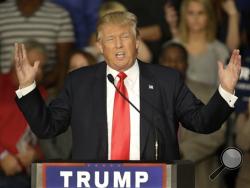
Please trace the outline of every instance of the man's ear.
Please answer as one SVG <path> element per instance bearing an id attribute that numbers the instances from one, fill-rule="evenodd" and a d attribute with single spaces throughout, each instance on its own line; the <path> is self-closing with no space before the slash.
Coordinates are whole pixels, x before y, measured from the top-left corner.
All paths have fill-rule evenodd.
<path id="1" fill-rule="evenodd" d="M 102 55 L 103 53 L 103 48 L 101 42 L 102 41 L 97 41 L 96 44 L 97 47 L 101 53 Z"/>

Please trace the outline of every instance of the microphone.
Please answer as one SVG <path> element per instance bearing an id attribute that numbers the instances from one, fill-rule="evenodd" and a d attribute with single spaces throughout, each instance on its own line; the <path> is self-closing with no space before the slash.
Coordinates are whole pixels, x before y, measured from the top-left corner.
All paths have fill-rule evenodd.
<path id="1" fill-rule="evenodd" d="M 158 142 L 158 138 L 157 131 L 155 126 L 152 126 L 153 124 L 150 119 L 148 119 L 146 115 L 141 112 L 125 95 L 117 88 L 114 82 L 114 77 L 110 74 L 108 74 L 107 77 L 110 83 L 114 86 L 116 90 L 130 105 L 141 115 L 144 115 L 141 117 L 144 117 L 149 123 L 149 125 L 153 127 L 155 135 L 155 143 L 154 147 L 155 151 L 155 159 L 157 162 L 158 158 L 158 146 L 159 146 Z"/>

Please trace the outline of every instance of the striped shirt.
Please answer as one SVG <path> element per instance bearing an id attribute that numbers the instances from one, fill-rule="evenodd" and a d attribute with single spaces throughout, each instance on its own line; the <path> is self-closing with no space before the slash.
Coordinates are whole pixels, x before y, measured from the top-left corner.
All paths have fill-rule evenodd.
<path id="1" fill-rule="evenodd" d="M 67 11 L 56 5 L 50 2 L 45 0 L 40 7 L 32 16 L 28 17 L 24 16 L 20 11 L 17 6 L 15 0 L 9 0 L 5 2 L 0 4 L 0 72 L 5 73 L 9 72 L 12 66 L 14 45 L 15 42 L 24 42 L 28 40 L 35 40 L 45 45 L 46 49 L 48 53 L 48 60 L 45 66 L 45 70 L 51 70 L 56 62 L 56 44 L 61 43 L 74 42 L 73 28 L 70 17 Z"/>

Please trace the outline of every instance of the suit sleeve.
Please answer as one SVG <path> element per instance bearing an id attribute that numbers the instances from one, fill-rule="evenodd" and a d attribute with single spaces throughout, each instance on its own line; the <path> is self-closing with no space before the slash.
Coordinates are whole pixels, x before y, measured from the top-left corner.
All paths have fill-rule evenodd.
<path id="1" fill-rule="evenodd" d="M 198 100 L 195 96 L 187 87 L 184 83 L 180 75 L 177 75 L 175 83 L 175 109 L 176 115 L 178 119 L 182 124 L 186 128 L 195 132 L 208 134 L 217 130 L 221 127 L 223 123 L 229 116 L 232 112 L 234 108 L 231 108 L 224 99 L 223 99 L 218 90 L 215 93 L 205 106 L 200 100 Z"/>
<path id="2" fill-rule="evenodd" d="M 68 77 L 65 82 L 65 85 L 62 91 L 55 100 L 52 101 L 49 106 L 47 106 L 40 93 L 36 87 L 33 91 L 19 99 L 16 96 L 16 101 L 18 106 L 22 112 L 30 126 L 33 132 L 40 138 L 50 138 L 60 134 L 66 131 L 68 127 L 70 121 L 71 107 L 71 90 L 70 77 Z"/>

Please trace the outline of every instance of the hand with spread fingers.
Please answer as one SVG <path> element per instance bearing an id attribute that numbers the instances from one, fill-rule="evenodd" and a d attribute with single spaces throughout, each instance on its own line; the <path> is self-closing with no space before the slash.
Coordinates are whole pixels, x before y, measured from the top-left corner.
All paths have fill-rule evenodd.
<path id="1" fill-rule="evenodd" d="M 27 57 L 27 53 L 24 44 L 21 44 L 15 43 L 14 62 L 15 62 L 16 72 L 19 83 L 19 87 L 20 89 L 28 86 L 32 84 L 35 80 L 36 75 L 38 71 L 40 61 L 30 62 L 29 61 Z"/>
<path id="2" fill-rule="evenodd" d="M 241 56 L 239 50 L 235 49 L 235 51 L 234 49 L 230 58 L 229 64 L 224 68 L 222 62 L 218 62 L 218 71 L 220 83 L 223 89 L 233 94 L 238 80 L 240 75 L 241 69 Z"/>

